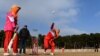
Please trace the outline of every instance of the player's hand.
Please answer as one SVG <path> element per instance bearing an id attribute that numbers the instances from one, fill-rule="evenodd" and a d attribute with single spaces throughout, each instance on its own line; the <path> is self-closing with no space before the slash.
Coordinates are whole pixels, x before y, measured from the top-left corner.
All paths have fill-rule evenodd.
<path id="1" fill-rule="evenodd" d="M 14 30 L 14 32 L 18 32 L 17 31 L 19 27 L 17 24 Z"/>

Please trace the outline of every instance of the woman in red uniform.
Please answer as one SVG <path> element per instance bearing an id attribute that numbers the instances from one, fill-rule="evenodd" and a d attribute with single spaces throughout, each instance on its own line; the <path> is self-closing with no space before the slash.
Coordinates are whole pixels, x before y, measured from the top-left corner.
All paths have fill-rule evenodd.
<path id="1" fill-rule="evenodd" d="M 8 49 L 8 45 L 13 35 L 15 29 L 18 25 L 17 26 L 17 21 L 18 13 L 21 8 L 17 5 L 13 5 L 10 10 L 7 14 L 6 18 L 6 22 L 4 28 L 5 34 L 4 47 L 4 55 L 9 55 Z M 13 47 L 13 55 L 17 55 L 18 51 L 17 47 L 18 45 L 18 37 L 16 36 L 15 40 L 14 38 Z"/>
<path id="2" fill-rule="evenodd" d="M 53 25 L 53 27 L 51 26 L 51 29 L 48 34 L 45 36 L 45 38 L 44 38 L 44 49 L 45 49 L 45 52 L 44 53 L 46 53 L 46 51 L 49 47 L 51 47 L 51 53 L 49 54 L 54 55 L 55 43 L 54 43 L 54 39 L 56 39 L 58 37 L 60 30 L 54 28 L 54 25 Z M 54 23 L 53 23 L 54 24 Z"/>

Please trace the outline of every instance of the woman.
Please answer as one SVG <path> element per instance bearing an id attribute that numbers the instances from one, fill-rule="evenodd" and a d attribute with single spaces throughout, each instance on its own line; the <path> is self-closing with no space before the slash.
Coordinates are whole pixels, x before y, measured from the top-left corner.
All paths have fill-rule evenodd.
<path id="1" fill-rule="evenodd" d="M 7 14 L 6 16 L 6 20 L 4 28 L 5 34 L 4 47 L 4 55 L 9 55 L 8 45 L 13 35 L 15 28 L 17 28 L 18 24 L 17 25 L 18 13 L 21 8 L 17 5 L 13 5 L 10 10 Z M 14 38 L 13 47 L 13 55 L 17 55 L 18 51 L 17 49 L 18 41 L 18 37 L 16 36 L 15 40 Z"/>

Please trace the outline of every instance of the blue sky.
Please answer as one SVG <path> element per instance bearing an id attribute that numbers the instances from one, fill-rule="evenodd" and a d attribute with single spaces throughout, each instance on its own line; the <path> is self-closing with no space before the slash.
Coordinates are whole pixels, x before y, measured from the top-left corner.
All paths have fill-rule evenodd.
<path id="1" fill-rule="evenodd" d="M 99 27 L 100 21 L 99 23 L 100 19 L 100 5 L 99 7 L 100 3 L 100 0 L 8 0 L 10 1 L 6 0 L 1 0 L 0 3 L 0 30 L 2 30 L 4 26 L 6 13 L 9 11 L 10 7 L 14 4 L 16 4 L 22 7 L 22 8 L 19 13 L 19 22 L 18 22 L 21 29 L 25 24 L 28 25 L 28 29 L 30 30 L 31 34 L 31 35 L 35 35 L 40 33 L 43 34 L 47 34 L 48 30 L 49 31 L 51 23 L 54 22 L 55 22 L 57 29 L 58 27 L 61 31 L 60 35 L 70 35 L 74 34 L 91 33 L 99 33 L 100 31 L 100 25 Z M 33 31 L 33 29 L 37 29 L 39 31 L 35 32 Z"/>

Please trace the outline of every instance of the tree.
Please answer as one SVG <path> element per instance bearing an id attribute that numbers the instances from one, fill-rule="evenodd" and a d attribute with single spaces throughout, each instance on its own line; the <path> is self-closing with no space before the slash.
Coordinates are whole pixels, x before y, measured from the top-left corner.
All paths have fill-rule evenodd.
<path id="1" fill-rule="evenodd" d="M 0 47 L 3 47 L 4 37 L 5 35 L 4 30 L 1 30 L 0 33 Z"/>
<path id="2" fill-rule="evenodd" d="M 38 41 L 39 45 L 40 46 L 43 48 L 44 39 L 45 35 L 42 35 L 40 33 L 38 39 L 39 43 Z"/>

